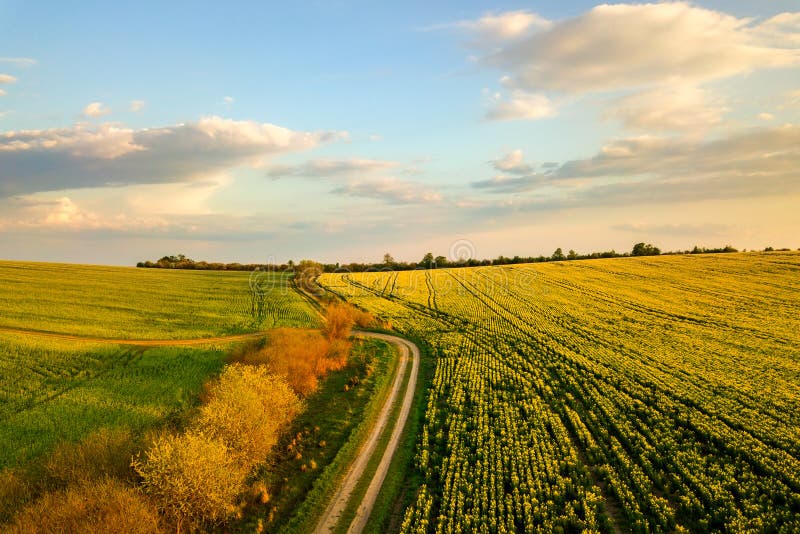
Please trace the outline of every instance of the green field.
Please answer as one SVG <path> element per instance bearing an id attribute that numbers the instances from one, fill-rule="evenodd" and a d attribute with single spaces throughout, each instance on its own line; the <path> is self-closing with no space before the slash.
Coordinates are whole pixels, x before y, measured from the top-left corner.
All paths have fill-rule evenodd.
<path id="1" fill-rule="evenodd" d="M 59 332 L 87 336 L 123 339 L 181 339 L 214 336 L 252 331 L 253 327 L 250 312 L 250 272 L 234 272 L 170 270 L 0 261 L 0 326 Z M 317 316 L 302 298 L 288 287 L 289 275 L 281 273 L 264 273 L 266 280 L 261 281 L 271 305 L 268 316 L 263 326 L 309 326 L 317 323 Z"/>
<path id="2" fill-rule="evenodd" d="M 389 321 L 400 331 L 429 345 L 438 356 L 415 462 L 425 482 L 405 517 L 403 532 L 544 532 L 589 529 L 604 531 L 799 531 L 800 523 L 800 253 L 751 253 L 615 259 L 467 269 L 322 275 L 321 285 Z"/>
<path id="3" fill-rule="evenodd" d="M 110 339 L 189 339 L 237 333 L 275 326 L 318 326 L 319 318 L 307 302 L 288 287 L 289 277 L 275 273 L 267 286 L 270 314 L 261 325 L 254 325 L 250 312 L 249 273 L 175 271 L 33 263 L 0 262 L 0 468 L 13 466 L 49 451 L 61 440 L 75 441 L 100 427 L 120 427 L 140 431 L 179 413 L 188 404 L 195 403 L 203 382 L 222 368 L 226 346 L 220 342 L 199 347 L 136 347 L 87 341 L 54 339 L 1 330 L 5 327 Z"/>

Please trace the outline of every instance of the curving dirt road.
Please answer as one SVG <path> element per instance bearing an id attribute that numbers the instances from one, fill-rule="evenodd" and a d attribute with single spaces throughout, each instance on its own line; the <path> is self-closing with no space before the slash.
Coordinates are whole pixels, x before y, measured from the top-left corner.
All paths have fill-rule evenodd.
<path id="1" fill-rule="evenodd" d="M 314 532 L 320 534 L 328 534 L 337 526 L 340 516 L 349 503 L 356 486 L 363 477 L 368 463 L 375 453 L 375 449 L 389 421 L 389 417 L 399 393 L 407 371 L 409 357 L 411 353 L 412 364 L 409 379 L 403 396 L 401 408 L 388 443 L 376 471 L 373 475 L 367 490 L 349 527 L 348 533 L 360 534 L 364 529 L 397 447 L 411 408 L 417 381 L 420 355 L 418 347 L 410 341 L 391 335 L 367 332 L 358 332 L 359 336 L 376 338 L 393 343 L 401 350 L 401 361 L 391 389 L 374 426 L 334 496 L 318 522 Z"/>

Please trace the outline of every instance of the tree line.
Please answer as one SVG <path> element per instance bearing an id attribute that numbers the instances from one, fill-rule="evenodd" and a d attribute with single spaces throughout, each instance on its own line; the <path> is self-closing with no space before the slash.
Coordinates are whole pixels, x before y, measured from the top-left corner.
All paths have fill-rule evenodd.
<path id="1" fill-rule="evenodd" d="M 730 245 L 714 248 L 696 246 L 692 249 L 662 252 L 660 248 L 648 243 L 635 243 L 630 252 L 618 252 L 614 250 L 581 254 L 571 249 L 565 254 L 560 246 L 549 256 L 518 256 L 508 257 L 501 255 L 493 259 L 467 259 L 452 261 L 444 256 L 427 252 L 419 262 L 396 261 L 390 253 L 385 253 L 381 262 L 320 263 L 307 260 L 296 263 L 291 260 L 282 264 L 250 264 L 195 261 L 182 254 L 165 256 L 156 261 L 138 262 L 136 266 L 141 268 L 244 271 L 265 270 L 306 272 L 310 263 L 316 271 L 329 273 L 336 272 L 358 272 L 384 270 L 400 271 L 405 270 L 468 267 L 581 260 L 627 257 L 685 254 L 733 253 L 739 250 Z M 768 246 L 765 251 L 776 250 Z"/>

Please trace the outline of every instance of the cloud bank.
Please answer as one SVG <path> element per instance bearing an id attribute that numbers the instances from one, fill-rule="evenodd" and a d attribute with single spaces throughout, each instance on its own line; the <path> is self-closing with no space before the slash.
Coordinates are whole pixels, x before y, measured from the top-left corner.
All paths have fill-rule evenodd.
<path id="1" fill-rule="evenodd" d="M 295 131 L 275 125 L 250 121 L 238 121 L 212 116 L 194 122 L 162 127 L 135 130 L 121 125 L 107 124 L 96 127 L 81 125 L 69 128 L 41 130 L 10 131 L 0 134 L 0 198 L 39 192 L 93 187 L 186 182 L 240 167 L 255 167 L 263 165 L 267 157 L 311 148 L 323 143 L 342 138 L 343 132 L 311 132 Z"/>
<path id="2" fill-rule="evenodd" d="M 800 126 L 786 125 L 778 128 L 753 128 L 723 138 L 702 142 L 689 139 L 643 136 L 612 141 L 590 158 L 572 160 L 552 168 L 541 166 L 537 169 L 523 161 L 521 152 L 517 151 L 491 163 L 494 168 L 505 172 L 490 179 L 472 182 L 474 188 L 493 193 L 512 194 L 555 188 L 561 188 L 562 193 L 551 193 L 541 199 L 521 202 L 532 209 L 558 209 L 571 206 L 620 205 L 634 206 L 655 203 L 716 199 L 759 198 L 770 196 L 793 195 L 800 193 L 800 182 L 797 178 L 797 170 L 800 166 Z"/>
<path id="3" fill-rule="evenodd" d="M 800 13 L 784 13 L 762 21 L 734 16 L 682 2 L 600 5 L 578 16 L 551 22 L 530 11 L 491 13 L 473 21 L 462 21 L 433 28 L 458 28 L 470 35 L 468 43 L 481 45 L 485 51 L 477 64 L 504 72 L 501 82 L 508 95 L 497 95 L 486 117 L 494 120 L 539 119 L 555 115 L 552 93 L 569 97 L 596 92 L 645 92 L 618 103 L 618 109 L 610 114 L 633 128 L 655 125 L 657 129 L 685 129 L 687 123 L 700 123 L 703 116 L 717 122 L 725 108 L 718 105 L 704 106 L 710 97 L 697 87 L 710 82 L 768 68 L 797 67 L 800 63 Z M 674 120 L 666 113 L 659 114 L 658 105 L 666 103 L 668 109 L 685 117 Z"/>

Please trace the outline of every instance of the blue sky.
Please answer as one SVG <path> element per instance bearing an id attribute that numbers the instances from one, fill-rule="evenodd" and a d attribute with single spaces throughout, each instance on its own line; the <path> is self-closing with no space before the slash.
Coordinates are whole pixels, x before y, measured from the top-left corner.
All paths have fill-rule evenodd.
<path id="1" fill-rule="evenodd" d="M 377 260 L 386 252 L 414 261 L 428 250 L 447 255 L 453 243 L 467 239 L 476 256 L 549 254 L 557 246 L 578 250 L 623 249 L 642 239 L 670 248 L 731 243 L 740 247 L 797 246 L 800 154 L 800 20 L 795 1 L 594 5 L 588 2 L 410 2 L 399 8 L 375 2 L 247 3 L 84 3 L 0 2 L 0 258 L 127 264 L 179 251 L 195 258 L 230 261 L 281 261 L 311 257 L 326 261 Z"/>

